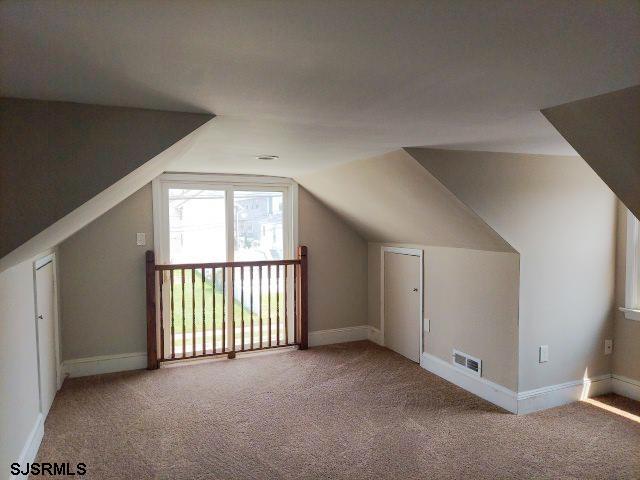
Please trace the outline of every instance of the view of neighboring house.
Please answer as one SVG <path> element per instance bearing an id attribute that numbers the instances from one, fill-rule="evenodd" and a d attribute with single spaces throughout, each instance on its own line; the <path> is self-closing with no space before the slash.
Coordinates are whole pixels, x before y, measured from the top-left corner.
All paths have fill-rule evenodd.
<path id="1" fill-rule="evenodd" d="M 0 11 L 0 478 L 53 476 L 136 479 L 640 479 L 640 4 L 635 0 L 528 1 L 279 1 L 5 0 Z"/>
<path id="2" fill-rule="evenodd" d="M 237 259 L 258 260 L 278 260 L 283 259 L 283 194 L 276 192 L 250 192 L 250 193 L 238 195 L 235 200 L 234 207 L 234 213 L 235 231 L 238 232 L 237 239 Z"/>

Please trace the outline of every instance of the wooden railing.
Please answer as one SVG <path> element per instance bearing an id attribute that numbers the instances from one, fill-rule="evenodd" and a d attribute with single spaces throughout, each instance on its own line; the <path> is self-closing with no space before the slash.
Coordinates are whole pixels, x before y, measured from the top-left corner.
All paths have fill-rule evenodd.
<path id="1" fill-rule="evenodd" d="M 308 293 L 307 248 L 301 245 L 296 259 L 282 260 L 156 265 L 153 251 L 146 251 L 147 328 L 148 369 L 157 369 L 160 362 L 223 355 L 234 358 L 237 353 L 298 345 L 301 350 L 308 347 Z"/>

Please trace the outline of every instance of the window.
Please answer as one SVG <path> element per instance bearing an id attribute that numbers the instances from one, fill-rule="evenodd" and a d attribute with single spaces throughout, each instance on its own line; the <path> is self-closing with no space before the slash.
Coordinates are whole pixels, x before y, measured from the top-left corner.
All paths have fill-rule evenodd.
<path id="1" fill-rule="evenodd" d="M 625 306 L 621 309 L 627 318 L 633 320 L 640 320 L 640 291 L 639 293 L 640 284 L 638 276 L 640 272 L 640 224 L 634 215 L 629 210 L 627 213 L 627 230 L 626 267 L 625 296 Z"/>
<path id="2" fill-rule="evenodd" d="M 228 175 L 181 174 L 165 174 L 153 181 L 156 262 L 173 264 L 255 260 L 276 260 L 294 257 L 294 247 L 297 243 L 297 185 L 291 179 Z"/>

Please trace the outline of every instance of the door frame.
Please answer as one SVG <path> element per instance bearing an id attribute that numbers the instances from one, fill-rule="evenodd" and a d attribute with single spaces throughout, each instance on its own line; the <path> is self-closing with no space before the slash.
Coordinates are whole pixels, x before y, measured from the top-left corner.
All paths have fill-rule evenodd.
<path id="1" fill-rule="evenodd" d="M 169 242 L 168 202 L 167 197 L 168 189 L 173 187 L 182 188 L 211 189 L 225 192 L 225 228 L 227 257 L 224 261 L 234 261 L 234 228 L 232 223 L 234 215 L 234 191 L 275 191 L 283 193 L 283 259 L 295 259 L 298 243 L 298 204 L 299 192 L 298 183 L 291 178 L 283 177 L 252 175 L 201 173 L 176 173 L 166 172 L 152 179 L 152 196 L 155 260 L 157 264 L 169 264 Z M 228 290 L 226 302 L 227 314 L 229 319 L 234 306 L 233 287 Z M 232 322 L 227 322 L 226 340 L 233 338 L 232 332 L 233 326 Z M 167 322 L 168 318 L 160 318 L 160 309 L 156 309 L 157 326 Z M 226 285 L 232 285 L 231 269 L 227 269 Z M 164 296 L 158 287 L 156 302 Z M 288 301 L 293 302 L 293 294 L 289 292 Z M 168 286 L 169 282 L 165 280 L 164 285 Z M 165 307 L 164 312 L 169 312 Z"/>
<path id="2" fill-rule="evenodd" d="M 391 253 L 418 257 L 420 265 L 419 284 L 420 301 L 419 316 L 418 322 L 420 327 L 419 346 L 419 359 L 421 359 L 424 349 L 424 257 L 424 251 L 420 249 L 401 247 L 381 246 L 380 271 L 380 335 L 379 337 L 381 345 L 385 346 L 385 332 L 384 328 L 385 324 L 385 304 L 384 300 L 385 296 L 385 253 Z"/>
<path id="3" fill-rule="evenodd" d="M 44 414 L 42 398 L 42 383 L 40 365 L 39 331 L 37 293 L 37 271 L 49 264 L 52 264 L 53 292 L 53 303 L 54 341 L 55 361 L 56 391 L 59 391 L 62 385 L 63 379 L 61 364 L 60 339 L 59 319 L 60 317 L 60 307 L 58 281 L 58 267 L 56 253 L 55 251 L 37 257 L 33 262 L 33 281 L 34 303 L 34 317 L 36 337 L 35 336 L 38 367 L 38 375 L 39 407 L 40 413 Z"/>

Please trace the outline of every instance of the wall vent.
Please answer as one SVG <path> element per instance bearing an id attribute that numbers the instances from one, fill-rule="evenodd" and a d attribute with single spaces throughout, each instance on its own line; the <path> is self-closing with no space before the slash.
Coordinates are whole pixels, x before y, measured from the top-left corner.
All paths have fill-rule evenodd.
<path id="1" fill-rule="evenodd" d="M 470 374 L 477 376 L 482 376 L 482 361 L 463 352 L 457 350 L 453 350 L 453 356 L 452 354 L 453 363 L 457 368 L 461 369 Z"/>

